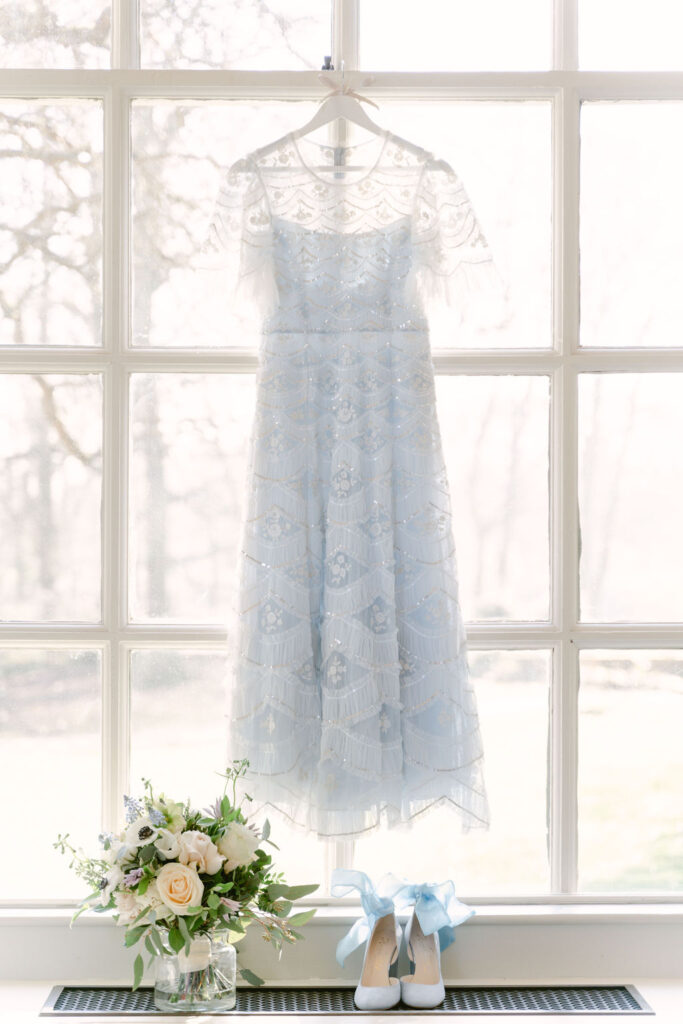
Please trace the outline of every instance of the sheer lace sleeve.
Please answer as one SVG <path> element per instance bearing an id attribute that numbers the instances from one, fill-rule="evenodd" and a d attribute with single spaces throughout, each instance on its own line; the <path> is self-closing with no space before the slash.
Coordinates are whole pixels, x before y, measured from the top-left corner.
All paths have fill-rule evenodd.
<path id="1" fill-rule="evenodd" d="M 456 308 L 462 317 L 471 315 L 483 325 L 490 326 L 499 322 L 504 314 L 505 300 L 504 281 L 495 263 L 487 241 L 461 180 L 447 163 L 430 157 L 424 168 L 416 197 L 413 224 L 413 238 L 418 289 L 425 300 L 435 299 Z"/>
<path id="2" fill-rule="evenodd" d="M 225 284 L 230 293 L 241 302 L 250 302 L 259 312 L 266 314 L 277 301 L 277 288 L 273 271 L 272 248 L 272 228 L 267 196 L 258 169 L 252 160 L 245 158 L 232 165 L 222 181 L 205 240 L 197 256 L 196 265 L 204 269 L 219 269 L 225 273 Z"/>

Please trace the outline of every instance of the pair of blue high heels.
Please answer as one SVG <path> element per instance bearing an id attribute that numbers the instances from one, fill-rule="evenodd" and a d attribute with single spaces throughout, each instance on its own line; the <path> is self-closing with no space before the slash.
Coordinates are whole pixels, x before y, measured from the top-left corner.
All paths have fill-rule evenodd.
<path id="1" fill-rule="evenodd" d="M 454 928 L 473 915 L 475 911 L 456 899 L 454 884 L 450 882 L 417 885 L 387 874 L 376 886 L 364 872 L 338 869 L 333 872 L 331 891 L 333 896 L 340 897 L 358 891 L 364 914 L 337 945 L 337 960 L 342 967 L 347 955 L 366 941 L 362 972 L 354 996 L 356 1007 L 366 1010 L 383 1010 L 392 1008 L 400 1001 L 414 1008 L 434 1008 L 446 998 L 440 963 L 440 953 L 454 941 Z M 392 977 L 390 972 L 398 957 L 402 939 L 404 939 L 412 973 L 400 978 Z M 411 909 L 412 914 L 404 932 L 396 919 L 396 911 Z"/>

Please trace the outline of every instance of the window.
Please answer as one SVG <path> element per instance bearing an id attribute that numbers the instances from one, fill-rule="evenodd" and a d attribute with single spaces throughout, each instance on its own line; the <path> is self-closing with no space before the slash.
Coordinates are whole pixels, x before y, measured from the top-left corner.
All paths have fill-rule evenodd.
<path id="1" fill-rule="evenodd" d="M 206 801 L 224 760 L 225 627 L 230 618 L 257 345 L 212 274 L 194 267 L 223 169 L 238 156 L 304 122 L 315 110 L 322 58 L 372 73 L 382 124 L 445 157 L 463 177 L 509 289 L 509 315 L 493 330 L 438 311 L 431 320 L 439 415 L 449 468 L 463 606 L 486 751 L 492 830 L 463 834 L 450 818 L 429 815 L 395 846 L 382 831 L 352 843 L 313 842 L 278 822 L 282 866 L 293 880 L 327 877 L 334 864 L 455 878 L 463 898 L 557 899 L 682 894 L 683 605 L 681 595 L 683 320 L 680 246 L 683 92 L 677 37 L 678 4 L 573 0 L 398 3 L 394 0 L 308 0 L 68 3 L 48 22 L 39 3 L 0 12 L 0 122 L 3 185 L 0 210 L 0 782 L 4 814 L 20 819 L 39 799 L 46 830 L 35 856 L 0 872 L 2 901 L 70 901 L 80 889 L 50 845 L 59 830 L 86 844 L 117 823 L 122 796 L 149 775 L 165 788 Z"/>

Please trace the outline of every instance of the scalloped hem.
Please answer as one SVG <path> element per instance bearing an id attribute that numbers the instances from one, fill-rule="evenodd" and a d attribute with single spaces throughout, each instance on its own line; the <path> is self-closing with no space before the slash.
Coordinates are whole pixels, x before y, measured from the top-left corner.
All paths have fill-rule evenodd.
<path id="1" fill-rule="evenodd" d="M 287 786 L 288 779 L 260 776 L 249 772 L 243 786 L 253 799 L 250 816 L 270 811 L 303 833 L 312 833 L 322 840 L 332 839 L 349 840 L 366 836 L 384 829 L 402 832 L 410 831 L 418 820 L 437 809 L 446 808 L 459 819 L 463 834 L 475 829 L 488 829 L 490 824 L 487 798 L 485 792 L 476 786 L 481 758 L 471 764 L 463 767 L 473 781 L 453 780 L 451 795 L 443 793 L 443 779 L 429 776 L 409 794 L 398 790 L 396 800 L 378 798 L 361 807 L 341 809 L 308 800 L 298 791 Z M 437 787 L 442 790 L 441 794 L 428 791 Z M 418 794 L 419 789 L 425 790 L 422 798 Z M 278 789 L 277 798 L 273 794 L 272 789 Z M 334 828 L 330 827 L 334 819 Z"/>

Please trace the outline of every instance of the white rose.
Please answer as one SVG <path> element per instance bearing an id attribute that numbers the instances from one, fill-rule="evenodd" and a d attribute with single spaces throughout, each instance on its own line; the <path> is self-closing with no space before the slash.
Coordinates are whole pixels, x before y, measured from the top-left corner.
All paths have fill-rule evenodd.
<path id="1" fill-rule="evenodd" d="M 256 860 L 256 852 L 260 843 L 260 837 L 249 827 L 239 822 L 234 821 L 228 825 L 225 833 L 217 843 L 218 851 L 226 858 L 223 867 L 224 872 L 228 873 L 237 867 L 246 865 Z"/>
<path id="2" fill-rule="evenodd" d="M 163 859 L 168 860 L 176 858 L 180 851 L 180 845 L 177 836 L 168 829 L 162 828 L 157 839 L 154 844 L 159 854 Z"/>
<path id="3" fill-rule="evenodd" d="M 124 926 L 131 924 L 136 918 L 139 913 L 141 908 L 134 893 L 123 890 L 115 892 L 114 897 L 118 915 L 117 925 Z"/>
<path id="4" fill-rule="evenodd" d="M 138 898 L 141 905 L 148 905 L 155 914 L 155 920 L 162 920 L 172 912 L 162 899 L 158 888 L 156 879 L 152 879 L 146 891 L 142 896 Z"/>
<path id="5" fill-rule="evenodd" d="M 180 852 L 177 859 L 183 864 L 195 864 L 201 873 L 214 874 L 220 870 L 224 858 L 207 835 L 198 831 L 188 831 L 181 834 L 179 838 Z"/>
<path id="6" fill-rule="evenodd" d="M 159 828 L 152 823 L 148 817 L 141 817 L 132 823 L 127 829 L 125 833 L 125 842 L 127 846 L 138 848 L 153 842 L 159 837 Z"/>
<path id="7" fill-rule="evenodd" d="M 164 904 L 178 916 L 186 916 L 189 906 L 200 906 L 204 888 L 195 868 L 180 863 L 167 863 L 160 870 L 156 879 L 158 893 Z"/>

